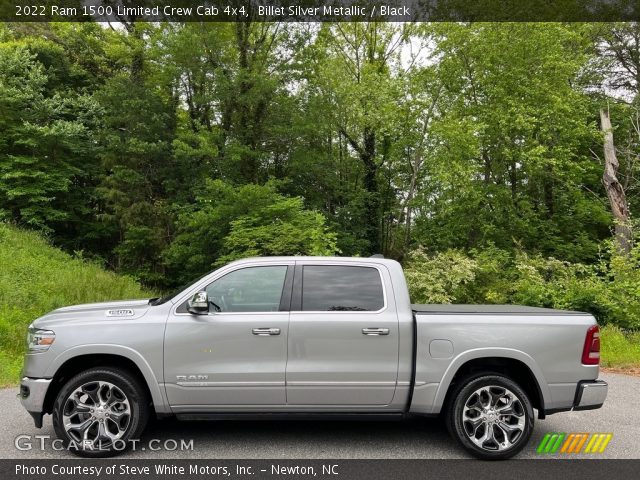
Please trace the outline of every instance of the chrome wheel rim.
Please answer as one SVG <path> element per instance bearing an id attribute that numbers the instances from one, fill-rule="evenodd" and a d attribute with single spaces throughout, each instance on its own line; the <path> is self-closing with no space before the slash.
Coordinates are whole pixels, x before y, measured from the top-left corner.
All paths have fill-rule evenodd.
<path id="1" fill-rule="evenodd" d="M 476 390 L 467 398 L 462 411 L 462 425 L 467 436 L 474 444 L 483 450 L 490 451 L 503 451 L 511 448 L 518 443 L 523 436 L 527 421 L 525 409 L 520 399 L 510 390 L 500 386 L 493 385 L 482 387 Z"/>
<path id="2" fill-rule="evenodd" d="M 131 422 L 131 409 L 129 400 L 122 390 L 114 384 L 104 381 L 92 381 L 84 384 L 75 389 L 66 400 L 63 411 L 62 420 L 65 431 L 70 439 L 83 448 L 88 449 L 97 449 L 108 448 L 123 437 Z"/>

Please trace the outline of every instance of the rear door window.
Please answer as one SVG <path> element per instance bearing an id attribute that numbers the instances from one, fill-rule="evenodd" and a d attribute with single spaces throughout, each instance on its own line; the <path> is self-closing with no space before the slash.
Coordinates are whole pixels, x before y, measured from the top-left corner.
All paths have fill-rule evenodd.
<path id="1" fill-rule="evenodd" d="M 384 307 L 384 293 L 380 273 L 377 268 L 356 266 L 325 266 L 305 265 L 303 269 L 302 292 L 302 311 L 378 311 Z"/>

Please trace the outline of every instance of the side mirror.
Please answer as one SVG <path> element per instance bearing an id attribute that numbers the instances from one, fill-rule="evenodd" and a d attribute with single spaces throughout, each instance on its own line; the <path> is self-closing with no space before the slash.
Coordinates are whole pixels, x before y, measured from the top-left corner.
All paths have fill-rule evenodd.
<path id="1" fill-rule="evenodd" d="M 209 303 L 208 296 L 206 291 L 198 291 L 187 303 L 187 309 L 189 313 L 196 315 L 201 315 L 209 313 Z"/>

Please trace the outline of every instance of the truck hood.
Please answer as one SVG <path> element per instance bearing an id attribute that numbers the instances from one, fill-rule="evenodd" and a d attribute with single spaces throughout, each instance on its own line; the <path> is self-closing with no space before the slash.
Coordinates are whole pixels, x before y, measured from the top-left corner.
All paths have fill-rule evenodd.
<path id="1" fill-rule="evenodd" d="M 133 320 L 141 317 L 146 314 L 150 307 L 148 298 L 142 300 L 134 300 L 114 301 L 74 305 L 60 308 L 50 312 L 33 322 L 33 326 L 41 328 L 45 327 L 49 327 L 62 322 L 83 321 L 118 320 L 129 319 Z"/>

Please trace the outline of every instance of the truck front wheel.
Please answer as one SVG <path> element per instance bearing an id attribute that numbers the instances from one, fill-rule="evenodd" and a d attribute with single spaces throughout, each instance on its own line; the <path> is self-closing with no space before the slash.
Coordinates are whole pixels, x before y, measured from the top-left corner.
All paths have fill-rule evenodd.
<path id="1" fill-rule="evenodd" d="M 451 402 L 446 414 L 447 427 L 452 436 L 458 440 L 466 450 L 478 458 L 490 460 L 506 459 L 518 453 L 528 442 L 533 431 L 534 419 L 532 404 L 525 392 L 513 381 L 501 375 L 489 374 L 467 378 L 459 383 L 451 398 Z"/>
<path id="2" fill-rule="evenodd" d="M 117 368 L 97 367 L 80 373 L 69 380 L 61 389 L 56 399 L 53 410 L 53 425 L 57 436 L 68 450 L 79 455 L 89 457 L 103 457 L 112 456 L 130 448 L 133 440 L 137 440 L 144 429 L 149 416 L 149 403 L 146 392 L 137 379 L 126 371 Z"/>

